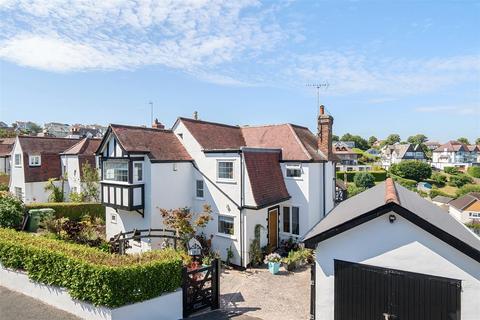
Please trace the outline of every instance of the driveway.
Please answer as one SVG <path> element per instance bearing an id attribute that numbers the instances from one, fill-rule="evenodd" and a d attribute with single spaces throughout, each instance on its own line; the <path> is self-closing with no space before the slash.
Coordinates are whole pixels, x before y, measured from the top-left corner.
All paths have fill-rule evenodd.
<path id="1" fill-rule="evenodd" d="M 66 312 L 57 309 L 25 295 L 12 291 L 0 286 L 0 319 L 3 320 L 78 320 L 80 319 Z"/>
<path id="2" fill-rule="evenodd" d="M 276 275 L 271 275 L 265 267 L 260 269 L 249 269 L 245 271 L 225 270 L 222 272 L 220 285 L 221 295 L 221 309 L 231 315 L 241 315 L 265 320 L 274 319 L 297 320 L 309 319 L 310 289 L 310 269 L 308 268 L 292 273 L 283 269 Z M 244 318 L 246 320 L 251 318 Z"/>

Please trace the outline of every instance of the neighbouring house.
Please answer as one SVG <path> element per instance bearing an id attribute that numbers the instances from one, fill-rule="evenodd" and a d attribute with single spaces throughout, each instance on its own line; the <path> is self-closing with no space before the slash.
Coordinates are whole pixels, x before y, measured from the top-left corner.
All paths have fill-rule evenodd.
<path id="1" fill-rule="evenodd" d="M 449 210 L 450 214 L 459 220 L 464 223 L 471 223 L 473 222 L 480 223 L 480 192 L 471 192 L 450 202 L 449 203 Z"/>
<path id="2" fill-rule="evenodd" d="M 8 128 L 8 124 L 4 123 L 6 122 L 0 121 L 0 129 L 3 129 Z"/>
<path id="3" fill-rule="evenodd" d="M 102 138 L 106 130 L 106 128 L 98 125 L 87 125 L 75 124 L 70 127 L 69 134 L 68 136 L 72 138 Z"/>
<path id="4" fill-rule="evenodd" d="M 400 163 L 402 161 L 409 160 L 426 161 L 427 159 L 425 154 L 420 144 L 403 144 L 397 143 L 392 145 L 385 145 L 381 150 L 381 164 L 384 169 L 389 169 L 392 164 Z"/>
<path id="5" fill-rule="evenodd" d="M 16 132 L 30 132 L 37 126 L 34 122 L 28 121 L 15 121 L 12 125 L 12 126 Z"/>
<path id="6" fill-rule="evenodd" d="M 438 195 L 432 199 L 432 203 L 436 204 L 438 206 L 447 211 L 449 211 L 449 207 L 448 204 L 455 199 L 450 197 Z"/>
<path id="7" fill-rule="evenodd" d="M 432 151 L 436 149 L 441 146 L 441 143 L 434 141 L 428 141 L 424 143 L 427 148 Z"/>
<path id="8" fill-rule="evenodd" d="M 0 174 L 5 174 L 9 175 L 10 174 L 11 164 L 11 154 L 15 140 L 15 138 L 0 138 Z"/>
<path id="9" fill-rule="evenodd" d="M 337 163 L 338 170 L 343 171 L 356 171 L 355 167 L 358 165 L 358 161 L 359 155 L 355 152 L 344 142 L 340 141 L 333 143 L 333 151 L 339 160 Z"/>
<path id="10" fill-rule="evenodd" d="M 107 214 L 107 236 L 110 237 L 122 231 L 145 228 L 164 228 L 159 210 L 189 207 L 195 212 L 200 212 L 205 204 L 211 205 L 213 218 L 202 231 L 206 237 L 212 239 L 212 247 L 225 260 L 229 250 L 233 255 L 232 264 L 245 267 L 250 263 L 250 245 L 255 236 L 254 230 L 258 224 L 262 227 L 260 238 L 261 246 L 278 247 L 281 241 L 302 236 L 334 207 L 335 189 L 335 163 L 337 159 L 333 152 L 331 143 L 333 118 L 325 113 L 321 106 L 318 121 L 318 135 L 313 134 L 308 128 L 290 124 L 259 126 L 235 126 L 179 117 L 170 131 L 157 122 L 150 128 L 110 125 L 97 153 L 100 157 L 102 198 Z M 132 250 L 148 250 L 162 244 L 152 241 L 132 243 Z"/>
<path id="11" fill-rule="evenodd" d="M 58 178 L 62 177 L 62 168 L 60 154 L 80 141 L 77 139 L 57 138 L 49 137 L 17 136 L 12 152 L 12 161 L 10 183 L 9 190 L 26 203 L 39 202 L 48 202 L 49 193 L 44 191 L 45 183 L 51 178 Z"/>
<path id="12" fill-rule="evenodd" d="M 380 157 L 380 152 L 379 150 L 374 148 L 371 148 L 365 151 L 365 152 L 372 156 L 376 157 Z"/>
<path id="13" fill-rule="evenodd" d="M 53 137 L 64 138 L 68 136 L 70 131 L 70 125 L 68 124 L 59 123 L 55 122 L 51 122 L 49 123 L 45 123 L 43 129 L 42 133 L 39 134 L 39 136 L 48 137 Z"/>
<path id="14" fill-rule="evenodd" d="M 82 169 L 85 163 L 89 163 L 92 168 L 98 168 L 95 153 L 101 143 L 101 139 L 95 139 L 83 138 L 71 147 L 60 153 L 62 170 L 62 174 L 67 180 L 65 187 L 65 193 L 68 200 L 68 195 L 73 192 L 76 193 L 84 192 L 82 183 L 83 173 Z"/>
<path id="15" fill-rule="evenodd" d="M 315 250 L 315 263 L 312 270 L 312 300 L 311 308 L 313 319 L 329 320 L 374 319 L 471 320 L 478 319 L 480 305 L 476 302 L 480 296 L 480 239 L 460 222 L 430 202 L 389 179 L 339 204 L 305 236 L 304 242 L 306 246 Z"/>
<path id="16" fill-rule="evenodd" d="M 479 164 L 478 160 L 478 156 L 480 153 L 480 149 L 476 146 L 469 146 L 460 142 L 456 141 L 449 141 L 449 142 L 440 146 L 432 152 L 432 166 L 443 171 L 445 167 L 455 167 L 465 169 L 470 166 Z"/>

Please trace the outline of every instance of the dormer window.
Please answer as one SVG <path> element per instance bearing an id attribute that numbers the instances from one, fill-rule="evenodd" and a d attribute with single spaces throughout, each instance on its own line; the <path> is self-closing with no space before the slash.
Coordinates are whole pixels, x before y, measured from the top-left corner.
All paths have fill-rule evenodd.
<path id="1" fill-rule="evenodd" d="M 29 166 L 41 166 L 41 156 L 39 155 L 30 155 L 29 158 Z"/>

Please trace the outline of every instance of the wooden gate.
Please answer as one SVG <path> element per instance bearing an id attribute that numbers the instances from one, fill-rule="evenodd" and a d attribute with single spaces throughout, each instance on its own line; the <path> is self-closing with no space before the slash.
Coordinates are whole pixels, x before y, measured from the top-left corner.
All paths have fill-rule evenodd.
<path id="1" fill-rule="evenodd" d="M 457 280 L 410 272 L 383 268 L 366 265 L 335 260 L 335 275 L 334 292 L 335 320 L 373 320 L 377 319 L 382 320 L 460 320 L 460 313 L 461 281 Z"/>
<path id="2" fill-rule="evenodd" d="M 196 312 L 207 308 L 211 308 L 211 310 L 219 309 L 220 285 L 220 261 L 216 258 L 210 266 L 200 268 L 193 270 L 188 270 L 185 266 L 183 269 L 183 283 L 182 287 L 183 291 L 183 316 L 186 317 Z"/>

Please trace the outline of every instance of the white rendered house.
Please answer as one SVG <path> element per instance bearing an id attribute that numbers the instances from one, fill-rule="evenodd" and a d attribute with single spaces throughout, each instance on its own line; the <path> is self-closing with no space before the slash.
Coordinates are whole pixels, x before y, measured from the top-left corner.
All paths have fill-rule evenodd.
<path id="1" fill-rule="evenodd" d="M 480 295 L 480 239 L 460 222 L 434 204 L 388 179 L 386 181 L 364 192 L 341 203 L 324 219 L 307 234 L 304 241 L 306 246 L 316 250 L 315 261 L 312 272 L 312 285 L 311 318 L 318 320 L 345 320 L 356 319 L 355 315 L 362 315 L 361 319 L 411 319 L 434 320 L 442 319 L 463 320 L 479 319 L 480 306 L 477 302 Z"/>
<path id="2" fill-rule="evenodd" d="M 406 160 L 413 160 L 426 162 L 427 158 L 423 150 L 420 145 L 410 144 L 404 144 L 396 143 L 396 144 L 384 146 L 381 150 L 381 164 L 384 169 L 389 169 L 392 164 L 396 164 Z"/>
<path id="3" fill-rule="evenodd" d="M 60 154 L 71 147 L 78 142 L 78 139 L 55 138 L 47 137 L 17 136 L 12 152 L 10 185 L 9 186 L 10 192 L 14 194 L 26 203 L 39 202 L 48 202 L 49 193 L 44 190 L 45 184 L 50 178 L 60 178 L 62 175 L 62 170 Z"/>
<path id="4" fill-rule="evenodd" d="M 449 142 L 440 146 L 432 152 L 432 166 L 443 171 L 445 167 L 456 167 L 464 169 L 474 164 L 478 163 L 478 156 L 480 153 L 479 147 L 475 145 L 471 146 L 461 143 L 457 141 L 449 141 Z"/>
<path id="5" fill-rule="evenodd" d="M 225 260 L 228 249 L 233 252 L 232 263 L 246 267 L 250 262 L 249 252 L 256 225 L 261 225 L 261 246 L 279 247 L 281 239 L 297 238 L 303 235 L 334 207 L 335 179 L 335 157 L 331 149 L 332 117 L 323 113 L 323 107 L 318 120 L 319 135 L 314 135 L 307 128 L 289 124 L 249 127 L 232 126 L 193 119 L 179 118 L 171 130 L 155 128 L 148 128 L 111 125 L 97 153 L 101 158 L 100 164 L 103 172 L 102 185 L 102 199 L 107 208 L 107 236 L 111 237 L 122 231 L 163 227 L 159 210 L 189 207 L 195 212 L 201 212 L 204 204 L 210 205 L 213 212 L 213 219 L 203 231 L 206 237 L 212 237 L 212 246 Z M 159 246 L 153 239 L 148 242 L 135 243 L 133 250 L 146 250 Z M 142 172 L 140 180 L 138 170 Z"/>
<path id="6" fill-rule="evenodd" d="M 0 174 L 5 174 L 9 175 L 10 174 L 11 164 L 11 154 L 15 140 L 15 138 L 0 138 Z"/>

